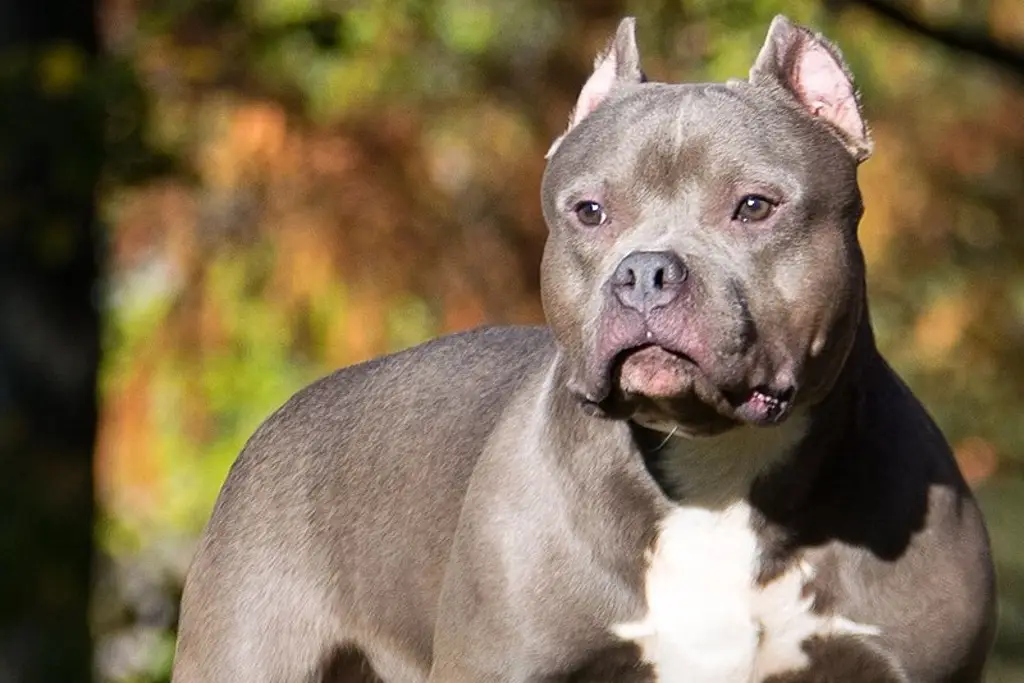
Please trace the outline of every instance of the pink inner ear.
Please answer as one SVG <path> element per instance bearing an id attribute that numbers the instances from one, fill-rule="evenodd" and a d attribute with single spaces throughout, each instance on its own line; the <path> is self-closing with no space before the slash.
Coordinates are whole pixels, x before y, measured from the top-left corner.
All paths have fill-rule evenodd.
<path id="1" fill-rule="evenodd" d="M 571 126 L 575 126 L 587 116 L 594 111 L 607 96 L 611 90 L 616 80 L 616 59 L 613 51 L 601 60 L 583 87 L 576 104 L 572 117 Z"/>
<path id="2" fill-rule="evenodd" d="M 860 116 L 852 83 L 837 62 L 824 46 L 811 44 L 802 52 L 795 67 L 795 82 L 802 99 L 813 114 L 827 120 L 844 132 L 856 139 L 864 136 L 863 123 Z"/>

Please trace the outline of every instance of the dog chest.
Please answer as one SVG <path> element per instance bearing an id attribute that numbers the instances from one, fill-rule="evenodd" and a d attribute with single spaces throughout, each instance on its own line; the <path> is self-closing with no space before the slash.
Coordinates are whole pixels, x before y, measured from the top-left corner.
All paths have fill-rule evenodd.
<path id="1" fill-rule="evenodd" d="M 751 525 L 752 510 L 745 502 L 738 502 L 720 509 L 679 505 L 661 523 L 659 536 L 650 554 L 645 579 L 646 614 L 638 621 L 615 625 L 612 631 L 621 638 L 639 645 L 645 661 L 653 666 L 659 683 L 717 683 L 759 681 L 776 674 L 805 668 L 809 662 L 801 646 L 808 637 L 845 634 L 871 635 L 874 629 L 847 621 L 838 616 L 817 614 L 812 608 L 813 597 L 804 591 L 814 571 L 810 565 L 801 562 L 767 585 L 759 586 L 755 580 L 759 561 L 758 538 Z"/>

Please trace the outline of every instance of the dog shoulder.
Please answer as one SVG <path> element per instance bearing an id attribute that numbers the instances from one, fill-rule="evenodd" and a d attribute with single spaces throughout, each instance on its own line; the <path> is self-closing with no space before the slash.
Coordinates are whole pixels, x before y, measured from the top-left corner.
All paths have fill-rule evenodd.
<path id="1" fill-rule="evenodd" d="M 916 614 L 916 623 L 903 624 L 908 628 L 932 632 L 935 644 L 913 668 L 921 673 L 920 680 L 980 681 L 982 667 L 994 640 L 996 592 L 989 537 L 977 501 L 962 476 L 949 443 L 930 414 L 899 375 L 879 357 L 877 365 L 867 373 L 861 421 L 871 422 L 871 429 L 860 429 L 858 452 L 849 455 L 874 464 L 861 471 L 871 478 L 869 495 L 886 514 L 879 518 L 889 520 L 888 539 L 903 538 L 896 544 L 879 543 L 872 550 L 879 555 L 901 560 L 892 565 L 895 575 L 889 579 L 912 600 L 928 606 L 926 614 L 912 604 L 890 606 L 905 611 L 905 620 Z M 882 531 L 874 539 L 886 537 Z"/>
<path id="2" fill-rule="evenodd" d="M 460 476 L 446 471 L 466 466 L 479 449 L 474 446 L 493 426 L 518 383 L 553 352 L 553 343 L 545 327 L 482 327 L 430 340 L 420 345 L 337 370 L 297 391 L 257 427 L 230 468 L 215 510 L 214 520 L 227 513 L 226 508 L 263 509 L 287 506 L 315 491 L 352 480 L 369 481 L 384 462 L 393 476 L 429 461 L 445 471 L 430 476 Z"/>

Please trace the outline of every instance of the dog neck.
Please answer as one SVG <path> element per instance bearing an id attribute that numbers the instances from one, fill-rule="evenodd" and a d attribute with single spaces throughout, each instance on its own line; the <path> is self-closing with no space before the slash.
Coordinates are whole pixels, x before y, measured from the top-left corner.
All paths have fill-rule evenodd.
<path id="1" fill-rule="evenodd" d="M 810 419 L 807 410 L 798 410 L 781 425 L 770 428 L 742 426 L 712 437 L 691 438 L 670 433 L 664 434 L 635 426 L 633 431 L 644 455 L 648 468 L 668 497 L 683 504 L 711 509 L 723 509 L 748 496 L 755 481 L 764 474 L 787 459 L 806 435 Z"/>

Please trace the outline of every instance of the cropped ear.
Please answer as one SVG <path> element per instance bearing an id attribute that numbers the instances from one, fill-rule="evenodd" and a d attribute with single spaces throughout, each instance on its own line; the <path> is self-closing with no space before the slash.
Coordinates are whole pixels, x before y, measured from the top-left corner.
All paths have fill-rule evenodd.
<path id="1" fill-rule="evenodd" d="M 616 33 L 607 46 L 595 59 L 593 72 L 584 85 L 571 115 L 569 125 L 566 131 L 556 139 L 548 151 L 545 158 L 551 157 L 565 136 L 570 131 L 597 108 L 615 89 L 623 85 L 643 83 L 646 79 L 640 64 L 640 58 L 635 35 L 635 17 L 626 17 L 620 21 Z"/>
<path id="2" fill-rule="evenodd" d="M 771 23 L 766 40 L 750 72 L 749 81 L 756 86 L 780 85 L 793 96 L 808 113 L 825 121 L 829 124 L 858 163 L 867 159 L 872 153 L 873 145 L 868 128 L 862 114 L 858 93 L 839 49 L 822 36 L 792 22 L 784 16 L 778 14 Z"/>

